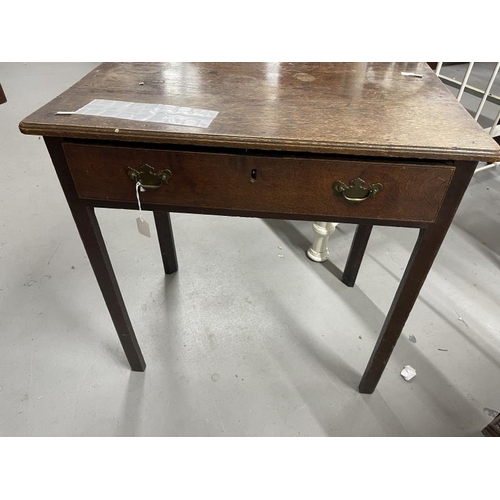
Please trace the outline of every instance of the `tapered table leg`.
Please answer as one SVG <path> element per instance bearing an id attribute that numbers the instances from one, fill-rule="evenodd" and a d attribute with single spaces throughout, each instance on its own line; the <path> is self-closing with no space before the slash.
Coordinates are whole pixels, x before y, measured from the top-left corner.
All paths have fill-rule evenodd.
<path id="1" fill-rule="evenodd" d="M 97 280 L 123 348 L 132 370 L 137 371 L 144 371 L 146 366 L 124 303 L 94 211 L 93 207 L 86 206 L 83 202 L 79 200 L 62 150 L 62 140 L 55 138 L 45 138 L 46 143 L 78 230 Z"/>
<path id="2" fill-rule="evenodd" d="M 370 236 L 373 226 L 371 225 L 358 225 L 351 247 L 342 277 L 343 283 L 350 287 L 354 286 L 359 270 Z"/>
<path id="3" fill-rule="evenodd" d="M 416 300 L 437 252 L 445 235 L 444 231 L 439 232 L 434 228 L 432 229 L 422 229 L 392 304 L 385 321 L 371 357 L 369 361 L 359 387 L 360 393 L 373 393 L 389 359 Z"/>
<path id="4" fill-rule="evenodd" d="M 436 220 L 431 226 L 421 229 L 415 246 L 378 339 L 359 386 L 359 392 L 369 394 L 373 393 L 380 379 L 405 324 L 443 241 L 464 193 L 473 174 L 476 164 L 472 162 L 462 162 L 461 168 L 456 170 L 448 190 L 446 198 L 440 210 Z"/>
<path id="5" fill-rule="evenodd" d="M 175 273 L 178 269 L 178 265 L 175 246 L 173 233 L 171 223 L 170 214 L 167 212 L 155 211 L 154 215 L 160 247 L 165 273 L 170 274 Z"/>
<path id="6" fill-rule="evenodd" d="M 7 100 L 5 94 L 1 85 L 0 83 L 0 104 L 7 102 Z"/>
<path id="7" fill-rule="evenodd" d="M 500 414 L 496 417 L 495 417 L 493 421 L 489 424 L 481 431 L 484 436 L 489 437 L 500 437 Z"/>
<path id="8" fill-rule="evenodd" d="M 72 206 L 72 213 L 90 262 L 95 274 L 102 293 L 126 356 L 132 370 L 137 371 L 144 371 L 146 366 L 122 297 L 96 217 L 92 207 L 78 206 Z"/>

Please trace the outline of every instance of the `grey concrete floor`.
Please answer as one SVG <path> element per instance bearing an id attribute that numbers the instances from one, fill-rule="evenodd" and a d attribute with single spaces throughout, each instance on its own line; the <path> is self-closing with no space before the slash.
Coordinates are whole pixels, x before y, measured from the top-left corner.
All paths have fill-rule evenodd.
<path id="1" fill-rule="evenodd" d="M 375 227 L 356 287 L 349 289 L 339 281 L 355 227 L 341 224 L 331 240 L 331 261 L 317 265 L 304 256 L 312 237 L 311 223 L 177 214 L 172 215 L 180 268 L 176 276 L 164 276 L 154 227 L 151 240 L 137 234 L 134 211 L 98 210 L 98 216 L 120 286 L 148 365 L 145 373 L 130 372 L 42 140 L 20 134 L 17 123 L 87 73 L 96 64 L 0 64 L 0 79 L 9 101 L 0 107 L 0 158 L 2 173 L 0 204 L 0 436 L 477 436 L 500 408 L 500 317 L 500 180 L 497 170 L 485 170 L 475 176 L 375 394 L 361 395 L 356 390 L 417 235 L 414 229 Z M 416 368 L 418 377 L 407 383 L 398 375 L 407 363 Z"/>

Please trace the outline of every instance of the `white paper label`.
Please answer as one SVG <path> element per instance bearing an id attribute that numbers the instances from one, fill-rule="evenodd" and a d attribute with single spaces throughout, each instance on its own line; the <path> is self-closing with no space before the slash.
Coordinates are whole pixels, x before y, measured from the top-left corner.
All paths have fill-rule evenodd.
<path id="1" fill-rule="evenodd" d="M 149 224 L 146 220 L 140 217 L 139 216 L 136 220 L 137 222 L 137 226 L 139 233 L 147 237 L 151 237 Z"/>
<path id="2" fill-rule="evenodd" d="M 95 99 L 73 113 L 78 114 L 108 117 L 131 120 L 169 124 L 172 125 L 204 128 L 208 128 L 213 120 L 218 115 L 218 111 L 160 104 L 141 103 L 101 99 Z"/>

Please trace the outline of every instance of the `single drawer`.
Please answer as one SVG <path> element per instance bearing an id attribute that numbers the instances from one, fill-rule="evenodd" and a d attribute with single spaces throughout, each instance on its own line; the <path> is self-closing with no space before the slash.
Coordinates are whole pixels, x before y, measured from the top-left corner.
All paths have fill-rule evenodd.
<path id="1" fill-rule="evenodd" d="M 197 152 L 190 152 L 66 143 L 63 148 L 80 198 L 124 202 L 136 202 L 135 182 L 127 175 L 128 166 L 138 170 L 146 163 L 158 171 L 168 169 L 172 174 L 167 184 L 158 189 L 141 193 L 141 201 L 146 204 L 199 209 L 248 211 L 270 214 L 312 215 L 321 220 L 321 216 L 345 218 L 430 222 L 434 221 L 454 171 L 454 167 L 441 164 L 413 164 L 348 160 L 266 156 Z M 381 184 L 381 189 L 372 198 L 369 194 L 362 202 L 348 201 L 349 193 L 336 188 L 340 182 L 346 185 L 358 177 L 368 185 Z"/>

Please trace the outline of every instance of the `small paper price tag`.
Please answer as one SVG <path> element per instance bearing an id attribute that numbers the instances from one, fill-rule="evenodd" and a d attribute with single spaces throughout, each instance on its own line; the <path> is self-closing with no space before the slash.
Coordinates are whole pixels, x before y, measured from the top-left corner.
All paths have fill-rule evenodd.
<path id="1" fill-rule="evenodd" d="M 150 237 L 150 228 L 148 223 L 142 216 L 142 211 L 140 199 L 139 191 L 143 192 L 146 190 L 142 186 L 140 182 L 136 182 L 136 195 L 138 203 L 139 212 L 139 216 L 136 220 L 137 224 L 138 232 L 146 237 Z"/>
<path id="2" fill-rule="evenodd" d="M 143 235 L 147 237 L 151 237 L 149 224 L 146 220 L 141 217 L 136 218 L 137 224 L 138 232 Z"/>

